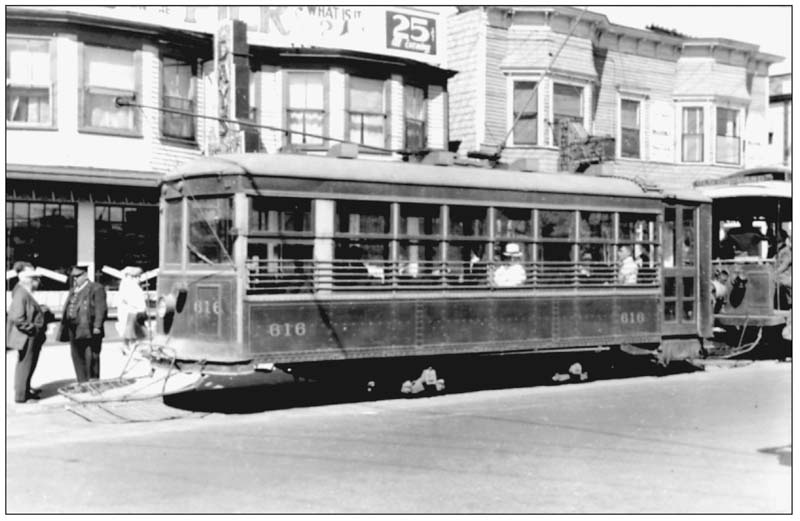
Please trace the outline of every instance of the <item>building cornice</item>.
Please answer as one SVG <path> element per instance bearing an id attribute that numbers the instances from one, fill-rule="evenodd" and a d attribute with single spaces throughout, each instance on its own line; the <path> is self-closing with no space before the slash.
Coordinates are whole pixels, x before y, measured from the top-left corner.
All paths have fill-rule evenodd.
<path id="1" fill-rule="evenodd" d="M 12 179 L 94 184 L 148 187 L 159 187 L 163 174 L 150 171 L 138 171 L 84 167 L 39 165 L 6 164 L 6 179 Z"/>
<path id="2" fill-rule="evenodd" d="M 101 29 L 107 32 L 121 31 L 155 40 L 162 40 L 183 45 L 206 46 L 210 52 L 212 48 L 213 35 L 184 29 L 178 29 L 136 21 L 129 21 L 89 14 L 64 11 L 56 11 L 19 7 L 6 7 L 6 22 L 7 30 L 15 25 L 29 24 L 33 26 L 49 25 L 60 26 L 69 26 L 87 29 Z"/>

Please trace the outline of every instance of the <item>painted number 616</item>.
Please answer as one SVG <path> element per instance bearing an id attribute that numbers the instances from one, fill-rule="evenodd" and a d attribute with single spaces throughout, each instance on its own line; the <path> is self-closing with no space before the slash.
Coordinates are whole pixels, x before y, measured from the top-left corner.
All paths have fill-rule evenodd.
<path id="1" fill-rule="evenodd" d="M 306 324 L 303 322 L 298 322 L 296 323 L 271 323 L 268 328 L 270 336 L 275 337 L 286 336 L 284 337 L 299 336 L 306 336 Z"/>
<path id="2" fill-rule="evenodd" d="M 208 315 L 212 314 L 219 315 L 221 311 L 221 302 L 218 300 L 213 301 L 205 300 L 195 300 L 193 304 L 193 309 L 195 314 L 204 315 Z"/>
<path id="3" fill-rule="evenodd" d="M 620 323 L 625 324 L 643 324 L 645 321 L 645 314 L 642 312 L 622 312 L 620 315 Z"/>

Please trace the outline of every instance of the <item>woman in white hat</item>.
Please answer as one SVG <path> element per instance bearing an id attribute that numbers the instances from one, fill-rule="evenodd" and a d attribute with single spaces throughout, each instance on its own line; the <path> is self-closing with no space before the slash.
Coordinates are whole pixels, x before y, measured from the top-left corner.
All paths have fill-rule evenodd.
<path id="1" fill-rule="evenodd" d="M 526 279 L 526 274 L 525 269 L 522 265 L 522 252 L 518 243 L 506 243 L 503 255 L 506 259 L 505 263 L 497 268 L 494 273 L 493 280 L 495 286 L 502 287 L 512 287 L 522 285 Z"/>
<path id="2" fill-rule="evenodd" d="M 116 327 L 120 337 L 124 342 L 124 352 L 127 353 L 132 343 L 145 337 L 146 335 L 141 317 L 146 311 L 146 296 L 139 283 L 138 277 L 142 274 L 142 268 L 130 266 L 122 270 L 122 278 L 117 296 L 117 322 Z"/>

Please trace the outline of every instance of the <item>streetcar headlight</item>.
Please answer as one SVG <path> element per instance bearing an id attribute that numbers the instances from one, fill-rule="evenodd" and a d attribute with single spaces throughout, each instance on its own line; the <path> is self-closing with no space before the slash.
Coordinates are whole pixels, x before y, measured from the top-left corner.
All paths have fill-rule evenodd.
<path id="1" fill-rule="evenodd" d="M 160 318 L 165 318 L 169 315 L 174 314 L 175 310 L 176 300 L 173 295 L 169 294 L 170 295 L 165 295 L 159 298 L 157 305 L 157 313 Z"/>

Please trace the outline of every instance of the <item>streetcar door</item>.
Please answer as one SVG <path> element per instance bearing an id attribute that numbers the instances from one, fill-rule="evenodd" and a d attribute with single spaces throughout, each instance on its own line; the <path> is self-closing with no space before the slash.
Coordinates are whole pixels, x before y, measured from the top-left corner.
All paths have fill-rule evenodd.
<path id="1" fill-rule="evenodd" d="M 697 207 L 676 204 L 665 207 L 663 235 L 663 328 L 665 334 L 689 334 L 696 333 L 697 293 L 697 266 L 698 260 L 697 249 Z"/>

